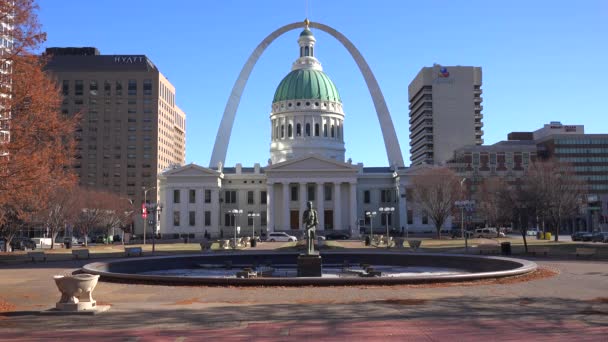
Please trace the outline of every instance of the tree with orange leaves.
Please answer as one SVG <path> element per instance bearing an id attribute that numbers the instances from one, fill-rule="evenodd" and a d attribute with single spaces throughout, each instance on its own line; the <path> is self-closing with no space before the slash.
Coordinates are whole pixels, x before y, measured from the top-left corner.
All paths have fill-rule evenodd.
<path id="1" fill-rule="evenodd" d="M 10 139 L 0 146 L 2 153 L 0 157 L 0 236 L 4 236 L 9 242 L 22 226 L 23 222 L 32 222 L 36 217 L 40 222 L 40 214 L 47 206 L 50 194 L 76 181 L 71 167 L 74 150 L 73 134 L 78 117 L 64 117 L 60 110 L 61 97 L 57 85 L 43 72 L 44 60 L 32 53 L 45 39 L 45 34 L 41 31 L 35 11 L 37 7 L 33 0 L 15 0 L 13 1 L 0 1 L 0 20 L 9 23 L 11 28 L 9 32 L 13 42 L 12 47 L 4 51 L 0 64 L 10 71 L 10 82 L 0 82 L 0 116 L 3 120 L 3 129 L 10 129 Z"/>

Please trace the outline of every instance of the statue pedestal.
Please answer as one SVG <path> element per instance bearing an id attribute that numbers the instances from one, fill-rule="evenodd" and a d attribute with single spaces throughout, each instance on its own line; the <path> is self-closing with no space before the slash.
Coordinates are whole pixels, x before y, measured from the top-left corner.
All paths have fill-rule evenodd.
<path id="1" fill-rule="evenodd" d="M 322 257 L 318 254 L 311 255 L 303 254 L 299 254 L 297 261 L 297 277 L 322 277 Z"/>

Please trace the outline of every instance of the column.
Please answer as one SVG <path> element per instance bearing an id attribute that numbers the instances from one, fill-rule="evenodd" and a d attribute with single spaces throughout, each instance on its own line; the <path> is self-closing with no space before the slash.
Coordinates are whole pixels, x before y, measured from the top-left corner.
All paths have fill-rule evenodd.
<path id="1" fill-rule="evenodd" d="M 219 206 L 219 193 L 220 189 L 218 188 L 211 189 L 211 210 L 210 208 L 211 216 L 211 228 L 213 231 L 208 233 L 215 235 L 219 235 L 220 227 L 220 216 L 221 214 Z"/>
<path id="2" fill-rule="evenodd" d="M 283 201 L 283 205 L 282 209 L 283 215 L 282 225 L 281 226 L 283 230 L 287 230 L 290 229 L 289 218 L 289 205 L 290 201 L 289 194 L 289 182 L 284 182 L 282 183 L 283 193 L 282 191 L 283 196 L 282 201 Z"/>
<path id="3" fill-rule="evenodd" d="M 356 199 L 357 183 L 355 182 L 350 182 L 350 197 L 349 204 L 350 208 L 349 213 L 349 220 L 350 230 L 351 236 L 355 237 L 359 237 L 359 231 L 357 228 L 357 203 Z"/>
<path id="4" fill-rule="evenodd" d="M 324 183 L 322 182 L 318 182 L 317 185 L 317 190 L 316 207 L 318 214 L 318 218 L 319 224 L 317 228 L 318 229 L 323 231 L 325 226 L 324 221 Z"/>
<path id="5" fill-rule="evenodd" d="M 267 196 L 267 205 L 266 203 L 267 209 L 267 231 L 270 232 L 274 232 L 275 223 L 274 222 L 274 188 L 274 184 L 272 183 L 268 183 L 267 181 Z"/>
<path id="6" fill-rule="evenodd" d="M 307 183 L 300 183 L 299 188 L 299 229 L 303 229 L 303 223 L 302 218 L 303 220 L 303 213 L 305 209 L 306 211 L 306 203 L 307 187 Z"/>
<path id="7" fill-rule="evenodd" d="M 405 188 L 403 185 L 399 185 L 397 188 L 398 203 L 399 205 L 397 211 L 398 209 L 399 221 L 399 229 L 402 227 L 407 230 L 407 209 L 406 196 L 405 198 L 406 192 Z"/>
<path id="8" fill-rule="evenodd" d="M 339 181 L 334 183 L 334 190 L 333 188 L 334 194 L 334 214 L 333 212 L 334 218 L 334 229 L 339 230 L 345 229 L 342 227 L 341 200 L 341 181 L 340 183 Z"/>

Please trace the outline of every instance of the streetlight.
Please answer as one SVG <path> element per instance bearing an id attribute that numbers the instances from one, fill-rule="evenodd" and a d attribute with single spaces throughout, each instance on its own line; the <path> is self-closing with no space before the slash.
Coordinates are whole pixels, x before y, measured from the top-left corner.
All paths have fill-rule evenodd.
<path id="1" fill-rule="evenodd" d="M 365 215 L 368 217 L 369 217 L 370 223 L 370 246 L 373 240 L 373 219 L 377 214 L 377 212 L 373 211 L 374 212 L 366 211 Z"/>
<path id="2" fill-rule="evenodd" d="M 131 211 L 125 211 L 124 214 L 127 219 L 132 222 L 133 221 L 133 217 L 132 216 L 134 212 L 134 200 L 124 197 L 120 197 L 120 199 L 126 200 L 130 203 L 131 209 Z M 125 234 L 125 230 L 123 227 L 122 232 L 122 241 L 123 247 L 125 242 L 124 240 Z"/>
<path id="3" fill-rule="evenodd" d="M 234 217 L 234 234 L 233 249 L 236 249 L 237 229 L 237 222 L 236 217 L 244 212 L 243 211 L 242 209 L 233 209 L 226 212 Z"/>
<path id="4" fill-rule="evenodd" d="M 381 214 L 386 216 L 385 220 L 386 228 L 386 234 L 387 234 L 386 238 L 387 244 L 387 248 L 390 248 L 389 233 L 389 227 L 388 222 L 389 217 L 395 210 L 395 208 L 393 207 L 380 207 L 379 210 Z"/>
<path id="5" fill-rule="evenodd" d="M 260 217 L 260 214 L 258 213 L 248 213 L 247 215 L 252 221 L 252 241 L 256 240 L 255 239 L 255 219 L 256 217 Z M 254 246 L 255 242 L 252 242 L 252 246 Z"/>
<path id="6" fill-rule="evenodd" d="M 147 205 L 147 210 L 152 213 L 152 215 L 150 219 L 150 224 L 153 225 L 153 233 L 152 237 L 153 241 L 152 252 L 153 254 L 155 251 L 155 241 L 156 231 L 157 215 L 157 211 L 158 213 L 162 212 L 163 207 L 162 204 L 157 203 L 153 203 L 149 205 Z"/>
<path id="7" fill-rule="evenodd" d="M 147 192 L 151 190 L 155 189 L 155 187 L 146 188 L 145 186 L 142 186 L 142 189 L 144 193 L 144 206 L 146 209 L 147 212 Z M 143 219 L 144 218 L 143 241 L 144 246 L 146 243 L 146 237 L 147 223 L 147 219 L 144 215 Z"/>

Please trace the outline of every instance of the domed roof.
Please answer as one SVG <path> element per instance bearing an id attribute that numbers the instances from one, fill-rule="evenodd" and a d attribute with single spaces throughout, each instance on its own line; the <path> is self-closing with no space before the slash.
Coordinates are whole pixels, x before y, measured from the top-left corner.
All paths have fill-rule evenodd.
<path id="1" fill-rule="evenodd" d="M 313 36 L 313 34 L 308 28 L 307 26 L 300 34 L 300 37 L 305 36 Z"/>
<path id="2" fill-rule="evenodd" d="M 276 90 L 274 97 L 273 103 L 286 100 L 307 99 L 315 99 L 341 102 L 338 91 L 334 84 L 326 74 L 320 70 L 310 69 L 297 69 L 292 71 L 281 81 Z"/>

